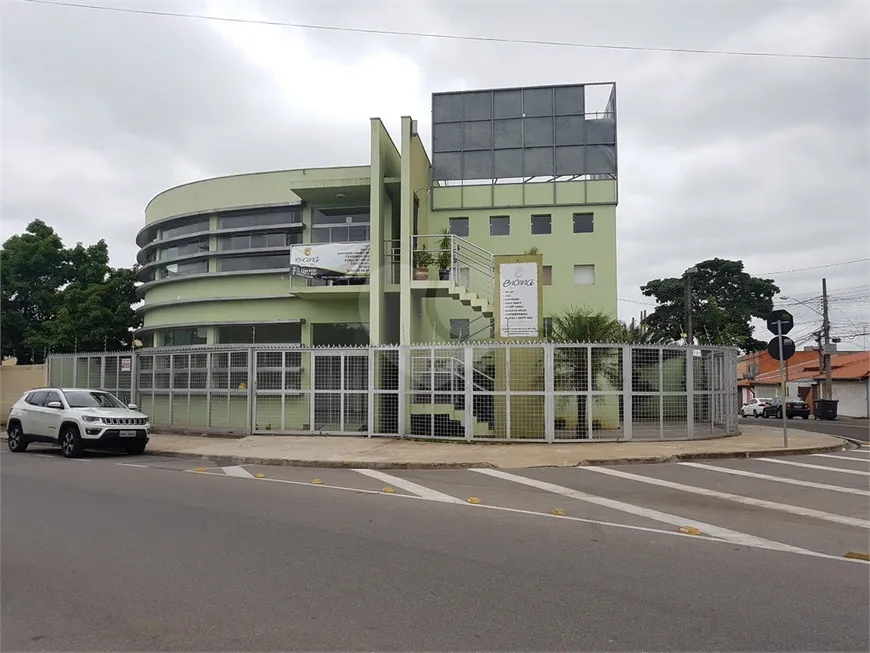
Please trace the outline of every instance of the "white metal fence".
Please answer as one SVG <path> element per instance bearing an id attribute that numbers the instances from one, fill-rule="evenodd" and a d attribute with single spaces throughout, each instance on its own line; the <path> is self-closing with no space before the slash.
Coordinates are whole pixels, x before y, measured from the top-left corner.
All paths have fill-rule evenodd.
<path id="1" fill-rule="evenodd" d="M 707 347 L 670 347 L 603 344 L 541 344 L 465 343 L 351 348 L 311 348 L 295 346 L 207 346 L 153 349 L 116 353 L 54 355 L 49 358 L 49 376 L 52 386 L 104 388 L 138 404 L 150 417 L 156 429 L 253 434 L 380 435 L 443 439 L 513 440 L 534 441 L 690 439 L 737 433 L 736 350 Z"/>

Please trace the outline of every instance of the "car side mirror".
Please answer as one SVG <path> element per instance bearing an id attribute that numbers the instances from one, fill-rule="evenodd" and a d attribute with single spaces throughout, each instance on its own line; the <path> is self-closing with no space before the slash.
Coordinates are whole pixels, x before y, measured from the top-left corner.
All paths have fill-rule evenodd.
<path id="1" fill-rule="evenodd" d="M 57 409 L 61 409 L 63 408 L 63 404 L 61 402 L 55 401 L 51 401 L 46 404 L 47 408 Z"/>
<path id="2" fill-rule="evenodd" d="M 127 407 L 131 410 L 137 410 L 138 408 L 137 404 L 133 403 L 129 403 Z"/>

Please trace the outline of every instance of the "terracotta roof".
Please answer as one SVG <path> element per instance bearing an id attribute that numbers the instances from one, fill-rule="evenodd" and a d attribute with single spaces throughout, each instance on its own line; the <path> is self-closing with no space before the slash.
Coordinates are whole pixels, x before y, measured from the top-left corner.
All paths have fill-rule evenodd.
<path id="1" fill-rule="evenodd" d="M 870 374 L 870 352 L 851 352 L 832 355 L 832 379 L 844 380 L 869 378 Z M 826 376 L 820 373 L 818 359 L 810 361 L 806 361 L 787 366 L 787 375 L 788 381 L 816 380 L 823 380 Z M 744 387 L 759 384 L 765 384 L 778 383 L 780 378 L 779 369 L 760 374 L 753 380 L 742 380 L 737 384 Z"/>

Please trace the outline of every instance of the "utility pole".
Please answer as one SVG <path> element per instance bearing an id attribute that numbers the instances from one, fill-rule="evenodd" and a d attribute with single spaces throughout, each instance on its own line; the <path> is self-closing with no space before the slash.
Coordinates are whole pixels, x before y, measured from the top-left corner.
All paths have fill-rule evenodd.
<path id="1" fill-rule="evenodd" d="M 823 393 L 823 399 L 832 399 L 832 371 L 830 347 L 830 330 L 829 311 L 826 279 L 822 278 L 822 284 L 823 334 L 823 358 L 825 373 L 825 379 Z"/>
<path id="2" fill-rule="evenodd" d="M 693 326 L 692 319 L 693 315 L 692 280 L 692 275 L 699 271 L 695 265 L 685 271 L 685 299 L 686 321 L 686 335 L 687 345 L 692 347 L 694 343 L 693 334 Z"/>

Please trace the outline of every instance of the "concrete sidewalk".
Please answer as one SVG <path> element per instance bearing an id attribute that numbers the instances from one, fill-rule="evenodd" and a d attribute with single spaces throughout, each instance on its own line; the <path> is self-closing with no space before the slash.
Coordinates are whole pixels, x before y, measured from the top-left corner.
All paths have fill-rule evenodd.
<path id="1" fill-rule="evenodd" d="M 849 444 L 836 437 L 796 430 L 789 433 L 789 448 L 784 450 L 780 429 L 748 425 L 739 436 L 699 441 L 547 444 L 506 444 L 427 442 L 382 438 L 310 436 L 249 436 L 239 439 L 153 434 L 146 452 L 154 455 L 191 456 L 229 464 L 260 464 L 317 467 L 347 467 L 380 469 L 490 467 L 499 468 L 566 467 L 582 465 L 605 465 L 707 459 L 809 454 L 840 450 Z"/>

